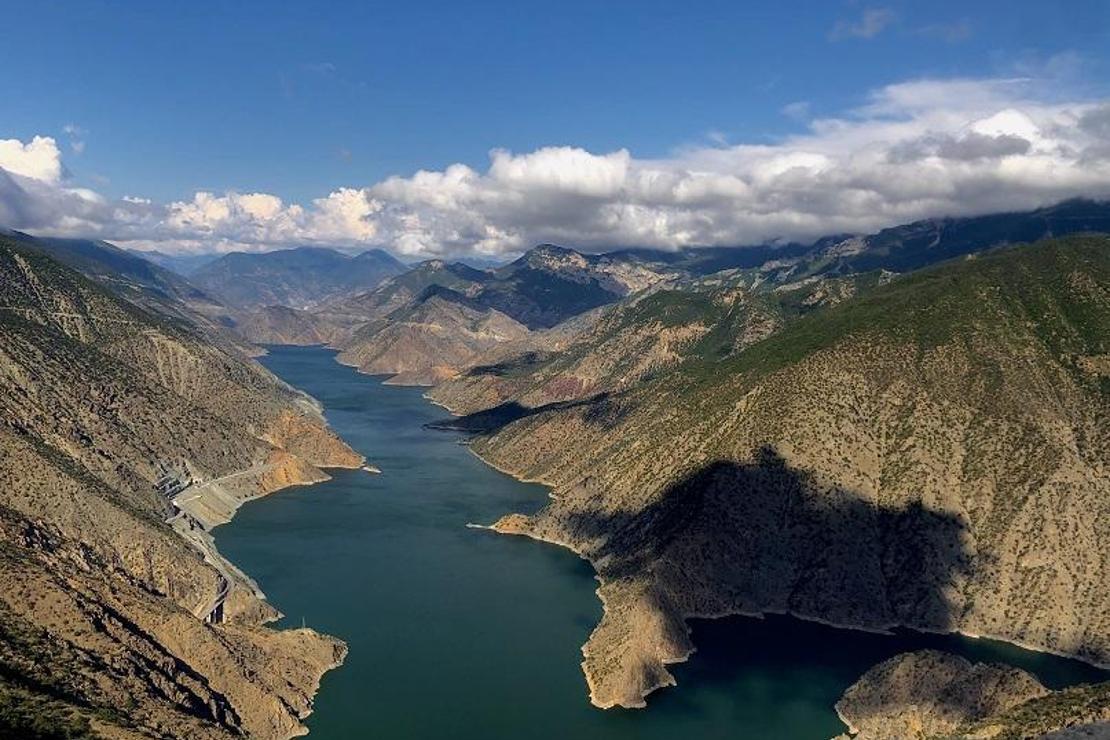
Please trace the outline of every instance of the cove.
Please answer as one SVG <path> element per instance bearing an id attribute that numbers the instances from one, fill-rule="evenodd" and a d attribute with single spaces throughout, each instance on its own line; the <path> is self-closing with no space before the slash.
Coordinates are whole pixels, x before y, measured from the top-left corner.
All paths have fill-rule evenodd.
<path id="1" fill-rule="evenodd" d="M 836 629 L 787 617 L 731 618 L 693 623 L 693 638 L 698 650 L 687 663 L 671 667 L 680 685 L 653 693 L 645 710 L 598 710 L 589 706 L 579 650 L 601 615 L 591 568 L 566 549 L 465 527 L 468 522 L 490 523 L 506 512 L 532 512 L 546 502 L 546 488 L 517 481 L 485 465 L 460 444 L 462 435 L 424 428 L 446 413 L 423 398 L 421 389 L 393 387 L 334 362 L 334 352 L 320 348 L 272 347 L 262 363 L 284 380 L 321 400 L 331 427 L 384 472 L 334 471 L 328 483 L 287 489 L 244 506 L 231 523 L 215 530 L 220 550 L 255 579 L 285 617 L 278 626 L 308 625 L 347 641 L 350 651 L 344 666 L 325 675 L 308 727 L 315 740 L 428 738 L 561 740 L 565 738 L 659 740 L 676 737 L 821 739 L 845 730 L 832 708 L 844 689 L 875 663 L 903 651 L 931 647 L 1026 668 L 1052 687 L 1109 679 L 1110 675 L 1077 661 L 1026 651 L 999 642 L 904 632 L 891 636 Z"/>

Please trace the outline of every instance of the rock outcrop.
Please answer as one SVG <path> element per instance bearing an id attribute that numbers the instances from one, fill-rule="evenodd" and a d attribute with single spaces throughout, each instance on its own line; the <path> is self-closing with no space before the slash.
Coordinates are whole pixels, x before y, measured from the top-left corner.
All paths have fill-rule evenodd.
<path id="1" fill-rule="evenodd" d="M 1025 671 L 1008 666 L 970 662 L 957 656 L 937 651 L 921 651 L 898 655 L 871 669 L 846 691 L 835 707 L 851 731 L 837 740 L 1031 740 L 1044 737 L 1054 740 L 1110 737 L 1110 684 L 1084 685 L 1051 692 Z"/>
<path id="2" fill-rule="evenodd" d="M 1030 700 L 1048 695 L 1049 691 L 1031 675 L 1017 668 L 995 664 L 973 663 L 961 657 L 937 651 L 921 651 L 898 655 L 871 669 L 847 690 L 836 706 L 838 714 L 849 727 L 849 735 L 857 740 L 916 740 L 952 736 L 964 726 L 1004 712 Z"/>

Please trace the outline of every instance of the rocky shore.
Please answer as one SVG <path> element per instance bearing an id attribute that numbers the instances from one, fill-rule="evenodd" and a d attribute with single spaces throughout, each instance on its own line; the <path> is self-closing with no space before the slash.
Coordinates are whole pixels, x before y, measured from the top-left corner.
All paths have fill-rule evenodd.
<path id="1" fill-rule="evenodd" d="M 28 244 L 0 240 L 0 324 L 0 635 L 0 691 L 46 697 L 69 711 L 96 716 L 100 734 L 123 737 L 128 731 L 161 737 L 281 739 L 301 734 L 322 674 L 343 661 L 343 642 L 310 629 L 278 630 L 265 626 L 279 615 L 253 582 L 217 552 L 208 530 L 231 517 L 240 503 L 285 487 L 326 479 L 326 467 L 357 468 L 366 462 L 327 428 L 318 405 L 203 328 L 139 308 Z"/>

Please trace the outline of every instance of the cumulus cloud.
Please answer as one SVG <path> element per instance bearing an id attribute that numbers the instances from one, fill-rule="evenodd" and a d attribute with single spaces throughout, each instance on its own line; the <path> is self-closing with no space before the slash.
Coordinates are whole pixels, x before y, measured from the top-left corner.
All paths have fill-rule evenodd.
<path id="1" fill-rule="evenodd" d="M 949 134 L 931 135 L 896 145 L 890 151 L 891 161 L 902 163 L 933 157 L 941 159 L 970 161 L 981 159 L 995 159 L 1008 156 L 1026 154 L 1032 147 L 1032 143 L 1023 137 L 1012 134 L 992 135 L 969 131 L 959 136 Z"/>
<path id="2" fill-rule="evenodd" d="M 864 232 L 925 217 L 1032 208 L 1075 196 L 1110 197 L 1110 100 L 1068 100 L 1030 79 L 924 80 L 894 84 L 874 91 L 863 104 L 836 117 L 809 119 L 802 106 L 792 111 L 805 122 L 805 132 L 771 143 L 702 145 L 659 159 L 640 159 L 626 149 L 599 153 L 572 146 L 545 147 L 525 154 L 494 149 L 484 169 L 460 164 L 393 177 L 362 187 L 345 187 L 303 205 L 266 193 L 200 193 L 163 205 L 134 195 L 115 200 L 70 185 L 53 139 L 0 141 L 0 223 L 48 234 L 93 236 L 170 251 L 255 250 L 309 243 L 353 247 L 383 246 L 409 256 L 516 253 L 540 241 L 560 242 L 591 250 L 630 245 L 669 248 L 691 245 L 755 244 L 778 239 L 809 239 L 829 233 Z"/>
<path id="3" fill-rule="evenodd" d="M 49 183 L 57 183 L 61 178 L 63 170 L 60 151 L 55 140 L 50 137 L 36 136 L 26 144 L 16 139 L 0 139 L 0 167 L 11 174 Z"/>

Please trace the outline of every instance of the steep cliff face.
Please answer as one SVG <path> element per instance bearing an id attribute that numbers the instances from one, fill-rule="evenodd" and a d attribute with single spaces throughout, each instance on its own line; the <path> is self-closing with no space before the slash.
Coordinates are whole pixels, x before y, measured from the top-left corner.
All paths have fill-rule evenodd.
<path id="1" fill-rule="evenodd" d="M 217 486 L 236 503 L 293 483 L 323 479 L 322 466 L 357 467 L 363 460 L 327 430 L 314 403 L 242 355 L 207 342 L 203 332 L 186 323 L 141 309 L 58 263 L 29 243 L 0 242 L 0 630 L 0 660 L 5 675 L 23 690 L 46 693 L 77 706 L 117 713 L 145 731 L 173 737 L 286 737 L 300 733 L 321 673 L 342 661 L 344 645 L 309 629 L 276 632 L 262 625 L 277 615 L 246 578 L 216 554 L 203 525 L 180 500 L 204 501 Z"/>
<path id="2" fill-rule="evenodd" d="M 588 558 L 601 576 L 605 616 L 585 647 L 584 667 L 595 704 L 639 706 L 647 692 L 673 681 L 664 666 L 690 653 L 685 616 L 782 611 L 842 624 L 876 628 L 897 625 L 986 635 L 1110 663 L 1110 556 L 1100 543 L 1110 540 L 1110 496 L 1107 382 L 1102 360 L 1110 349 L 1110 241 L 1092 236 L 1006 250 L 905 276 L 787 324 L 783 330 L 725 357 L 696 353 L 657 377 L 627 389 L 536 407 L 521 404 L 512 417 L 487 424 L 473 448 L 497 467 L 553 485 L 556 498 L 535 516 L 508 516 L 496 528 L 564 544 Z"/>

